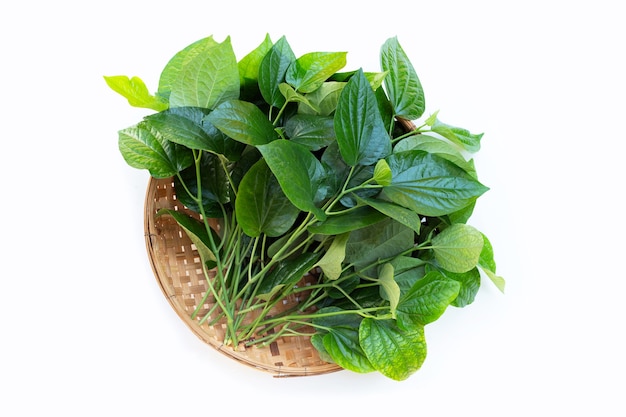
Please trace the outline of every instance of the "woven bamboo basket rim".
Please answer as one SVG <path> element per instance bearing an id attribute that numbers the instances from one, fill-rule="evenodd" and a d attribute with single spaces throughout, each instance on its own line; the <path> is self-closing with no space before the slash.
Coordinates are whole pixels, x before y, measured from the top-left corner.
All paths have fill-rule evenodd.
<path id="1" fill-rule="evenodd" d="M 166 208 L 177 210 L 199 218 L 198 215 L 177 201 L 173 178 L 157 179 L 150 177 L 145 197 L 144 218 L 145 240 L 150 262 L 157 281 L 168 302 L 180 318 L 195 335 L 222 354 L 247 366 L 270 373 L 275 377 L 304 376 L 320 375 L 342 370 L 338 365 L 323 361 L 307 336 L 294 336 L 280 338 L 267 347 L 233 347 L 224 345 L 225 326 L 220 323 L 209 325 L 206 321 L 200 324 L 199 319 L 203 314 L 193 320 L 192 315 L 207 289 L 206 279 L 202 271 L 202 265 L 196 249 L 187 235 L 171 216 L 155 216 L 159 209 Z M 288 299 L 283 301 L 282 308 L 293 306 L 298 300 Z M 203 307 L 203 311 L 208 311 L 215 302 L 209 299 Z"/>

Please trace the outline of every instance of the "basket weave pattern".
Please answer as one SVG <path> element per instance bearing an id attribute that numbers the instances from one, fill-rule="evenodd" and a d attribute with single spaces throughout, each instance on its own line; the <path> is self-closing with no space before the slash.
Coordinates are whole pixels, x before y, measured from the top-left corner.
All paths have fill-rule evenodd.
<path id="1" fill-rule="evenodd" d="M 170 304 L 177 314 L 200 339 L 229 357 L 254 368 L 271 373 L 276 377 L 314 375 L 332 372 L 342 369 L 335 364 L 331 364 L 321 360 L 317 351 L 311 344 L 309 337 L 301 336 L 282 337 L 267 347 L 246 347 L 242 345 L 236 348 L 224 345 L 225 325 L 221 322 L 210 325 L 210 319 L 200 324 L 200 320 L 210 309 L 215 301 L 208 297 L 196 319 L 191 317 L 207 291 L 207 285 L 200 258 L 190 239 L 171 216 L 156 216 L 157 211 L 163 208 L 174 209 L 199 218 L 197 214 L 185 207 L 177 200 L 173 180 L 150 178 L 146 194 L 145 203 L 144 224 L 148 254 L 157 281 Z M 277 308 L 286 309 L 298 303 L 297 299 L 292 297 L 284 300 Z M 298 285 L 306 285 L 308 276 L 304 278 Z"/>

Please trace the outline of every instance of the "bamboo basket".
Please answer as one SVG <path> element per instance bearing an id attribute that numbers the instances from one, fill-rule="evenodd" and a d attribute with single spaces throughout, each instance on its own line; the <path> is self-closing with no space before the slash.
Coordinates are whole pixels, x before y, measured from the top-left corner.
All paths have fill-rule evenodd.
<path id="1" fill-rule="evenodd" d="M 192 315 L 198 306 L 207 290 L 207 282 L 202 270 L 202 264 L 194 245 L 184 231 L 171 216 L 155 216 L 158 210 L 164 208 L 175 209 L 197 217 L 198 215 L 181 204 L 177 199 L 173 179 L 156 179 L 151 177 L 147 189 L 145 200 L 144 224 L 146 245 L 151 265 L 160 288 L 173 309 L 186 325 L 203 341 L 228 357 L 250 367 L 270 373 L 275 377 L 304 376 L 318 375 L 337 371 L 341 369 L 338 365 L 323 361 L 307 336 L 287 337 L 280 338 L 267 347 L 233 347 L 224 345 L 225 325 L 219 322 L 210 326 L 206 321 L 201 324 L 199 318 L 193 319 Z M 214 302 L 209 298 L 202 307 L 198 317 L 202 317 L 212 306 Z M 286 309 L 293 306 L 299 300 L 288 298 L 283 301 L 279 308 Z M 305 276 L 299 285 L 305 285 L 310 276 Z"/>

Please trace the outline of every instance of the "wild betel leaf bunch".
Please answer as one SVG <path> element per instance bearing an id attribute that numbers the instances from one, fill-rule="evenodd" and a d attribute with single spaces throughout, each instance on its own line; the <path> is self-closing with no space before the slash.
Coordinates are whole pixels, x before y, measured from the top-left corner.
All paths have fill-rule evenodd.
<path id="1" fill-rule="evenodd" d="M 207 36 L 176 53 L 161 72 L 157 92 L 153 96 L 139 77 L 105 76 L 106 83 L 132 105 L 155 110 L 137 124 L 119 131 L 119 150 L 131 167 L 148 170 L 154 178 L 174 177 L 178 199 L 201 216 L 202 222 L 170 209 L 158 214 L 173 216 L 196 246 L 205 268 L 209 296 L 215 296 L 215 308 L 199 320 L 225 320 L 227 327 L 226 344 L 268 344 L 280 337 L 308 335 L 323 359 L 355 372 L 377 371 L 394 380 L 404 380 L 421 367 L 426 355 L 424 327 L 439 318 L 449 305 L 461 308 L 473 302 L 483 275 L 489 278 L 503 291 L 504 280 L 497 275 L 492 246 L 485 235 L 467 223 L 478 198 L 489 189 L 479 182 L 471 155 L 479 150 L 482 135 L 441 122 L 436 111 L 424 119 L 425 95 L 414 67 L 395 36 L 380 47 L 380 72 L 368 72 L 361 69 L 341 72 L 346 65 L 346 52 L 312 52 L 296 57 L 285 37 L 273 43 L 268 34 L 260 45 L 238 61 L 229 38 L 220 43 Z M 287 295 L 301 293 L 299 307 L 271 317 L 266 314 Z M 308 271 L 316 271 L 316 282 L 306 287 L 296 285 Z M 255 312 L 253 323 L 244 324 L 245 316 Z M 217 219 L 219 227 L 212 228 L 208 219 Z"/>

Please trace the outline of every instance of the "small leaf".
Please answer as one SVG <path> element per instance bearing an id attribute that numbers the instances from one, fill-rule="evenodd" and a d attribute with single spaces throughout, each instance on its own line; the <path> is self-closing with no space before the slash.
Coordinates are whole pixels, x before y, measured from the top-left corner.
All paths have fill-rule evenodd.
<path id="1" fill-rule="evenodd" d="M 208 121 L 225 134 L 235 140 L 250 145 L 260 145 L 268 143 L 278 138 L 278 135 L 274 129 L 274 127 L 265 114 L 254 104 L 249 102 L 238 100 L 230 100 L 221 104 L 206 117 L 207 122 Z"/>
<path id="2" fill-rule="evenodd" d="M 344 82 L 326 81 L 318 89 L 305 95 L 310 104 L 308 105 L 300 105 L 298 108 L 298 114 L 305 114 L 325 116 L 330 116 L 336 109 L 340 94 L 346 83 Z"/>
<path id="3" fill-rule="evenodd" d="M 360 207 L 344 214 L 334 215 L 321 222 L 316 223 L 308 228 L 309 232 L 314 234 L 329 235 L 337 235 L 364 228 L 379 222 L 387 218 L 387 216 L 376 210 L 369 207 Z"/>
<path id="4" fill-rule="evenodd" d="M 272 47 L 273 44 L 268 33 L 266 35 L 262 43 L 258 45 L 255 49 L 242 58 L 238 63 L 238 67 L 242 97 L 244 99 L 251 99 L 259 92 L 258 81 L 259 70 L 262 60 Z"/>
<path id="5" fill-rule="evenodd" d="M 384 81 L 394 112 L 394 116 L 403 118 L 409 120 L 414 120 L 421 117 L 425 109 L 425 101 L 423 88 L 415 70 L 411 62 L 399 43 L 396 36 L 387 40 L 381 48 L 381 66 L 383 70 L 390 72 Z"/>
<path id="6" fill-rule="evenodd" d="M 501 292 L 504 292 L 505 286 L 505 280 L 501 277 L 496 274 L 496 264 L 494 258 L 494 254 L 492 244 L 484 234 L 482 234 L 484 241 L 484 245 L 480 255 L 479 262 L 479 268 L 485 272 L 485 273 Z"/>
<path id="7" fill-rule="evenodd" d="M 349 233 L 345 233 L 336 236 L 324 255 L 319 261 L 317 265 L 321 268 L 327 278 L 331 280 L 335 280 L 339 278 L 342 272 L 342 264 L 345 258 L 345 253 L 347 241 L 348 241 Z"/>
<path id="8" fill-rule="evenodd" d="M 172 209 L 162 209 L 158 211 L 157 216 L 165 215 L 169 215 L 173 217 L 179 225 L 186 233 L 196 248 L 201 259 L 205 263 L 216 260 L 215 253 L 209 248 L 216 247 L 219 243 L 219 237 L 212 228 L 210 236 L 204 224 L 204 223 L 191 217 L 188 215 Z"/>
<path id="9" fill-rule="evenodd" d="M 440 135 L 458 145 L 463 149 L 469 152 L 478 152 L 480 149 L 480 141 L 484 133 L 478 134 L 471 134 L 468 130 L 443 123 L 437 119 L 431 128 L 431 131 Z"/>
<path id="10" fill-rule="evenodd" d="M 396 315 L 396 311 L 400 298 L 400 288 L 394 278 L 394 266 L 390 263 L 385 263 L 381 268 L 379 273 L 378 280 L 380 286 L 382 298 L 390 302 L 390 310 L 393 318 L 395 319 Z"/>
<path id="11" fill-rule="evenodd" d="M 292 103 L 298 103 L 303 104 L 309 107 L 315 111 L 320 110 L 316 106 L 309 101 L 307 97 L 293 89 L 293 87 L 286 83 L 281 83 L 279 86 L 279 90 L 285 98 L 287 102 Z"/>
<path id="12" fill-rule="evenodd" d="M 442 268 L 455 273 L 462 273 L 470 270 L 478 265 L 479 259 L 484 246 L 483 234 L 473 227 L 465 224 L 452 224 L 432 239 L 432 247 L 435 258 Z"/>
<path id="13" fill-rule="evenodd" d="M 464 307 L 470 304 L 474 301 L 480 287 L 481 281 L 480 273 L 478 268 L 474 268 L 464 273 L 454 273 L 442 269 L 441 272 L 446 277 L 456 281 L 461 285 L 457 297 L 450 304 L 456 307 Z"/>
<path id="14" fill-rule="evenodd" d="M 132 106 L 136 107 L 154 109 L 152 110 L 161 111 L 168 108 L 168 103 L 159 97 L 150 94 L 144 82 L 138 77 L 134 77 L 130 78 L 126 76 L 104 76 L 105 81 L 110 88 L 127 99 L 128 103 Z"/>
<path id="15" fill-rule="evenodd" d="M 318 253 L 309 253 L 305 252 L 296 257 L 281 261 L 278 264 L 269 274 L 265 275 L 257 287 L 257 297 L 264 300 L 269 300 L 273 296 L 277 294 L 275 287 L 280 286 L 280 288 L 286 287 L 290 289 L 300 281 L 304 275 L 310 271 L 316 263 L 319 257 Z"/>
<path id="16" fill-rule="evenodd" d="M 404 207 L 398 205 L 394 203 L 378 199 L 370 198 L 364 198 L 356 197 L 358 201 L 372 207 L 387 216 L 412 229 L 418 234 L 420 233 L 421 225 L 421 220 L 419 215 L 413 211 Z"/>
<path id="17" fill-rule="evenodd" d="M 364 318 L 359 329 L 359 340 L 362 348 L 373 367 L 386 377 L 398 381 L 404 380 L 421 368 L 426 356 L 426 344 L 423 326 L 404 331 L 397 327 L 394 320 L 378 320 L 370 318 Z"/>
<path id="18" fill-rule="evenodd" d="M 264 100 L 272 106 L 280 108 L 284 105 L 285 99 L 279 89 L 279 85 L 285 81 L 285 75 L 289 67 L 296 59 L 292 50 L 285 37 L 283 36 L 275 43 L 263 59 L 259 68 L 258 85 Z"/>
<path id="19" fill-rule="evenodd" d="M 392 173 L 390 168 L 388 164 L 385 159 L 380 159 L 376 164 L 374 171 L 374 175 L 373 177 L 376 182 L 380 185 L 386 186 L 391 184 L 392 180 Z"/>
<path id="20" fill-rule="evenodd" d="M 286 81 L 294 87 L 297 92 L 304 93 L 308 93 L 317 90 L 328 78 L 346 65 L 346 52 L 312 52 L 304 55 L 299 58 L 289 66 L 285 76 Z"/>

